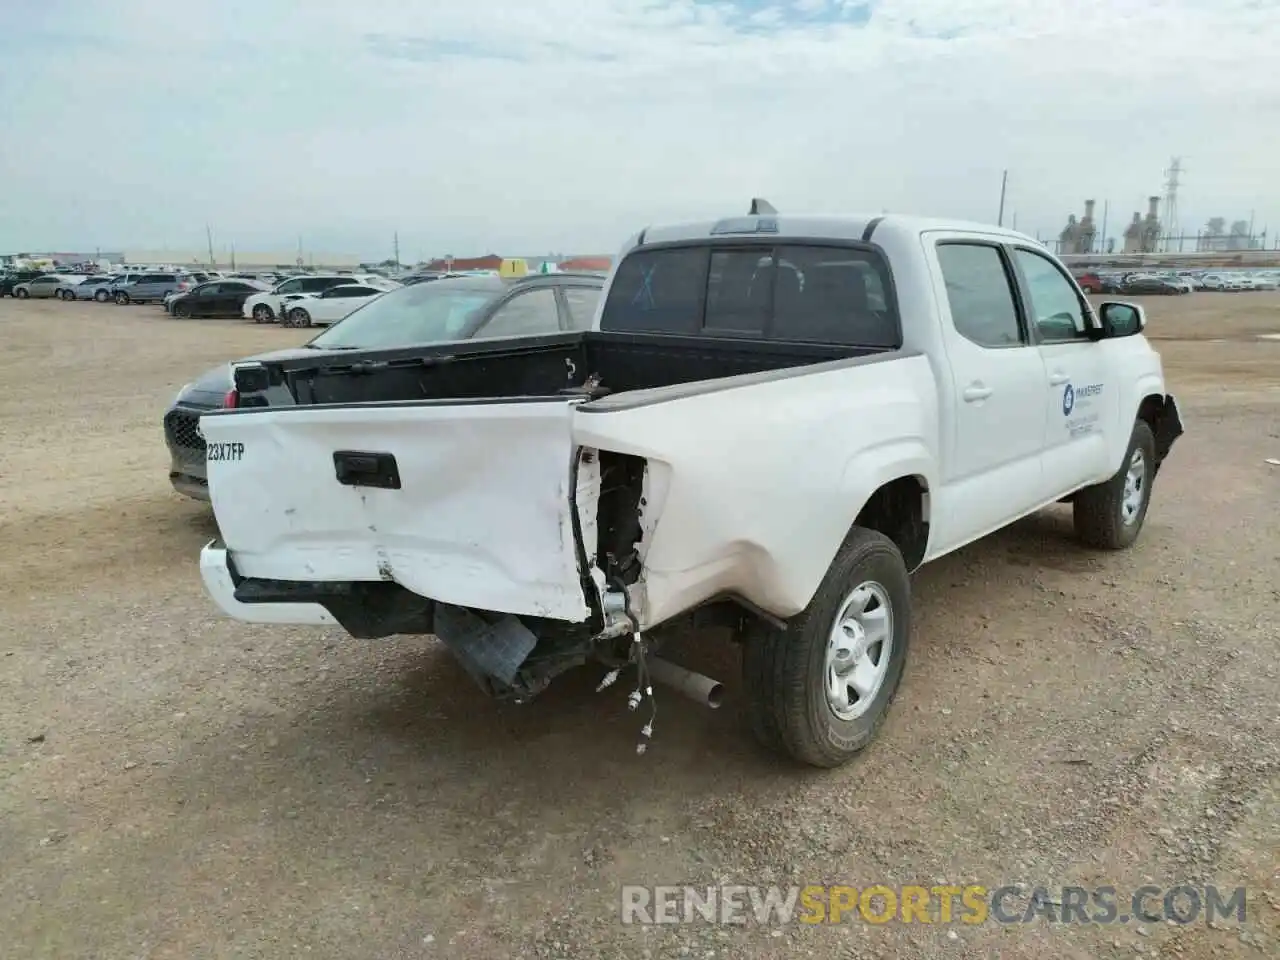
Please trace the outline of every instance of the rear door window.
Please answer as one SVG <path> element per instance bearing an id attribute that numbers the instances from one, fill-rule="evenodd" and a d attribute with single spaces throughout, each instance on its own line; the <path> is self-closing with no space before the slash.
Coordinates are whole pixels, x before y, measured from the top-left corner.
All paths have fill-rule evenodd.
<path id="1" fill-rule="evenodd" d="M 946 290 L 953 325 L 959 334 L 976 345 L 988 348 L 1016 347 L 1024 344 L 1015 298 L 1002 253 L 995 245 L 958 242 L 944 242 L 937 245 L 937 256 Z"/>

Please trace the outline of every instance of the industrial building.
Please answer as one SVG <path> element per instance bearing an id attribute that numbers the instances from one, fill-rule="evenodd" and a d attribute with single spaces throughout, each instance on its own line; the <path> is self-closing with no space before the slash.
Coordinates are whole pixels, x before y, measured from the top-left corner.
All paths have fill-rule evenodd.
<path id="1" fill-rule="evenodd" d="M 1266 234 L 1265 229 L 1260 237 L 1253 237 L 1251 225 L 1248 221 L 1240 220 L 1234 221 L 1228 230 L 1224 217 L 1214 217 L 1209 220 L 1203 232 L 1197 237 L 1196 250 L 1202 252 L 1235 251 L 1265 248 Z"/>
<path id="2" fill-rule="evenodd" d="M 1136 253 L 1152 253 L 1157 251 L 1161 235 L 1161 224 L 1159 218 L 1160 196 L 1150 196 L 1148 200 L 1148 211 L 1144 219 L 1140 212 L 1134 211 L 1131 223 L 1124 230 L 1123 252 L 1127 254 Z"/>
<path id="3" fill-rule="evenodd" d="M 1063 254 L 1081 254 L 1093 252 L 1097 231 L 1094 220 L 1095 200 L 1085 200 L 1083 216 L 1078 222 L 1074 214 L 1070 215 L 1066 226 L 1059 235 L 1059 252 Z"/>

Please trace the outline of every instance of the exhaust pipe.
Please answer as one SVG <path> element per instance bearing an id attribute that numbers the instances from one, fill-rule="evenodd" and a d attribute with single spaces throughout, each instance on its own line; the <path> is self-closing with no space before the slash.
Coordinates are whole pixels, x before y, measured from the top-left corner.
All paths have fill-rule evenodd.
<path id="1" fill-rule="evenodd" d="M 723 684 L 710 678 L 657 657 L 650 657 L 647 661 L 648 670 L 652 679 L 665 685 L 699 703 L 712 709 L 718 709 L 723 701 Z"/>

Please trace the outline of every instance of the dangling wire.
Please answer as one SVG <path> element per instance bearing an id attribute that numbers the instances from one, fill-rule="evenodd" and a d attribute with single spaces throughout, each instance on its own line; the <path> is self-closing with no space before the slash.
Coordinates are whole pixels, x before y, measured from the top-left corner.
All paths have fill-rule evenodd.
<path id="1" fill-rule="evenodd" d="M 652 680 L 647 664 L 646 653 L 646 644 L 641 633 L 638 621 L 632 609 L 629 594 L 621 580 L 615 577 L 609 582 L 620 591 L 623 598 L 624 613 L 631 623 L 633 632 L 633 642 L 636 652 L 637 676 L 637 686 L 628 699 L 629 709 L 635 710 L 645 698 L 649 700 L 651 711 L 649 721 L 641 730 L 641 735 L 646 740 L 651 738 L 656 724 L 657 707 L 653 691 Z M 643 754 L 648 746 L 643 739 L 637 746 L 637 754 Z"/>

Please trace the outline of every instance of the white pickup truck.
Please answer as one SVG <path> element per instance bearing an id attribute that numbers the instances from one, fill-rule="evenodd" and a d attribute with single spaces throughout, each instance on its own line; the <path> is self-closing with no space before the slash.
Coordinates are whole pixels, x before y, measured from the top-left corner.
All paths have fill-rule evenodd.
<path id="1" fill-rule="evenodd" d="M 835 767 L 872 738 L 901 678 L 910 635 L 910 571 L 1053 503 L 1071 501 L 1079 537 L 1099 549 L 1127 548 L 1142 529 L 1156 473 L 1183 427 L 1138 306 L 1112 301 L 1093 308 L 1061 263 L 1025 235 L 990 226 L 903 217 L 785 216 L 754 202 L 751 214 L 713 222 L 647 228 L 622 249 L 590 331 L 266 360 L 236 367 L 236 407 L 203 414 L 210 495 L 222 537 L 201 552 L 206 589 L 229 616 L 255 623 L 338 624 L 356 638 L 435 633 L 488 692 L 523 701 L 567 668 L 592 661 L 608 670 L 602 685 L 634 670 L 633 708 L 652 695 L 652 678 L 718 705 L 719 685 L 654 655 L 679 625 L 729 624 L 742 644 L 747 715 L 763 743 L 809 764 Z"/>

